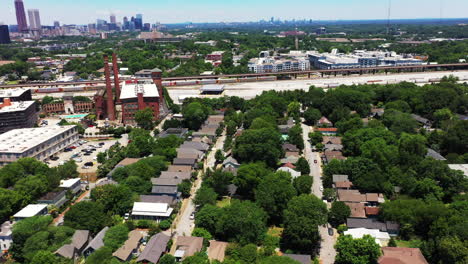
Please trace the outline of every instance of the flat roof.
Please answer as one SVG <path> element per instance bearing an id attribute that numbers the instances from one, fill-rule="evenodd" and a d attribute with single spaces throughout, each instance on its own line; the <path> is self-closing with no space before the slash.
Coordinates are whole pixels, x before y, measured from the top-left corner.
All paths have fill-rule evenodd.
<path id="1" fill-rule="evenodd" d="M 136 98 L 138 97 L 138 93 L 143 93 L 143 97 L 159 97 L 159 94 L 157 86 L 153 82 L 149 81 L 141 82 L 141 81 L 137 83 L 127 82 L 123 82 L 121 85 L 121 90 L 120 99 L 131 99 Z"/>
<path id="2" fill-rule="evenodd" d="M 14 112 L 23 111 L 27 109 L 35 103 L 34 101 L 22 101 L 20 102 L 11 102 L 11 105 L 2 107 L 0 109 L 0 113 Z M 1 98 L 1 94 L 0 96 Z"/>
<path id="3" fill-rule="evenodd" d="M 18 212 L 12 217 L 17 218 L 24 218 L 36 216 L 36 215 L 48 206 L 47 204 L 29 204 Z"/>
<path id="4" fill-rule="evenodd" d="M 4 89 L 0 90 L 0 98 L 17 97 L 21 96 L 24 93 L 30 89 L 24 88 L 14 88 L 12 89 Z"/>
<path id="5" fill-rule="evenodd" d="M 132 215 L 136 215 L 155 216 L 162 216 L 169 217 L 173 210 L 173 209 L 168 206 L 168 204 L 164 203 L 151 203 L 139 202 L 135 202 L 133 206 L 132 213 Z"/>
<path id="6" fill-rule="evenodd" d="M 32 128 L 14 129 L 0 135 L 0 153 L 23 153 L 28 150 L 49 140 L 50 139 L 76 127 L 75 125 L 70 125 L 68 126 L 48 126 L 46 127 Z"/>
<path id="7" fill-rule="evenodd" d="M 203 85 L 200 89 L 201 92 L 220 92 L 224 91 L 224 89 L 225 85 L 213 84 L 211 85 Z"/>
<path id="8" fill-rule="evenodd" d="M 69 188 L 73 186 L 75 184 L 81 180 L 80 178 L 72 178 L 74 179 L 61 180 L 59 188 L 60 187 L 65 188 Z"/>

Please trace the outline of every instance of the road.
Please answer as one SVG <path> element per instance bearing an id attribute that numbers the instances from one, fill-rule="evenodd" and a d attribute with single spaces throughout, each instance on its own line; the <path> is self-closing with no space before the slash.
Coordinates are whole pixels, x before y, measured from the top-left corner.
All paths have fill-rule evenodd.
<path id="1" fill-rule="evenodd" d="M 193 199 L 197 190 L 201 187 L 202 181 L 202 175 L 205 170 L 214 166 L 215 164 L 215 154 L 218 149 L 222 149 L 226 138 L 224 132 L 223 135 L 219 137 L 211 150 L 208 155 L 205 159 L 203 171 L 200 171 L 192 187 L 191 196 L 183 202 L 178 220 L 176 224 L 176 228 L 174 231 L 177 236 L 190 236 L 193 230 L 194 226 L 194 220 L 190 220 L 190 216 L 195 210 L 195 206 L 193 203 Z"/>
<path id="2" fill-rule="evenodd" d="M 322 197 L 322 192 L 320 187 L 323 187 L 321 177 L 322 173 L 321 164 L 320 154 L 317 152 L 313 152 L 311 146 L 309 142 L 309 132 L 312 132 L 311 128 L 304 124 L 302 124 L 303 134 L 304 144 L 305 142 L 304 154 L 306 158 L 310 165 L 310 174 L 313 178 L 312 193 L 316 196 L 321 199 Z M 336 237 L 337 233 L 335 229 L 333 237 L 329 235 L 327 227 L 319 226 L 319 232 L 321 236 L 322 240 L 321 245 L 319 256 L 322 264 L 333 264 L 335 260 L 336 254 L 334 247 L 336 241 Z M 314 162 L 316 159 L 317 163 Z"/>

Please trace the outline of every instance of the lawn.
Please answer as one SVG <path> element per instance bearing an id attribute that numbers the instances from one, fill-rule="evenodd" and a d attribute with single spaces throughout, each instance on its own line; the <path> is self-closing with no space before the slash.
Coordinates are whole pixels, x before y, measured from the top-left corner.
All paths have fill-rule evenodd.
<path id="1" fill-rule="evenodd" d="M 230 205 L 230 198 L 228 197 L 224 197 L 226 198 L 221 199 L 223 200 L 217 201 L 217 207 L 223 208 L 229 205 Z"/>
<path id="2" fill-rule="evenodd" d="M 415 239 L 413 239 L 408 241 L 402 240 L 396 240 L 396 243 L 398 247 L 418 248 L 419 248 L 422 242 L 422 241 Z"/>
<path id="3" fill-rule="evenodd" d="M 268 229 L 267 234 L 274 237 L 281 237 L 283 230 L 283 228 L 273 226 Z"/>

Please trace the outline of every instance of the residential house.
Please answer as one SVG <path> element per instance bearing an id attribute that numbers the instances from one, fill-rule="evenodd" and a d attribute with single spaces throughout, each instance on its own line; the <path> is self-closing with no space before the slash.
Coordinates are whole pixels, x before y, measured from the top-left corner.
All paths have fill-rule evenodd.
<path id="1" fill-rule="evenodd" d="M 186 179 L 190 179 L 192 175 L 191 172 L 180 172 L 162 171 L 160 177 L 158 178 L 172 178 L 185 180 Z"/>
<path id="2" fill-rule="evenodd" d="M 177 165 L 190 166 L 193 168 L 195 168 L 197 164 L 197 159 L 193 158 L 174 158 L 173 161 L 173 165 Z"/>
<path id="3" fill-rule="evenodd" d="M 151 195 L 166 195 L 174 197 L 174 199 L 178 199 L 179 198 L 179 194 L 177 188 L 177 186 L 153 186 L 152 188 Z"/>
<path id="4" fill-rule="evenodd" d="M 72 178 L 74 179 L 61 180 L 60 183 L 59 187 L 62 188 L 69 190 L 72 194 L 75 194 L 81 191 L 81 179 L 79 178 Z"/>
<path id="5" fill-rule="evenodd" d="M 333 125 L 333 123 L 325 117 L 323 116 L 317 121 L 316 126 L 322 127 L 320 126 L 332 127 Z"/>
<path id="6" fill-rule="evenodd" d="M 390 235 L 386 232 L 383 232 L 377 229 L 357 228 L 353 228 L 343 232 L 346 235 L 350 235 L 355 239 L 361 238 L 366 235 L 369 235 L 374 238 L 376 243 L 380 246 L 387 246 L 390 239 Z"/>
<path id="7" fill-rule="evenodd" d="M 237 175 L 237 171 L 240 166 L 236 159 L 235 159 L 231 156 L 230 156 L 224 160 L 223 163 L 223 171 L 227 172 L 231 172 L 233 175 Z"/>
<path id="8" fill-rule="evenodd" d="M 333 183 L 340 182 L 350 181 L 349 180 L 348 175 L 340 175 L 334 174 L 333 176 L 332 174 L 332 179 Z"/>
<path id="9" fill-rule="evenodd" d="M 178 184 L 182 183 L 182 179 L 178 178 L 151 178 L 151 181 L 154 186 L 176 186 L 176 188 Z"/>
<path id="10" fill-rule="evenodd" d="M 166 195 L 140 195 L 139 197 L 140 202 L 147 203 L 165 203 L 171 206 L 176 204 L 179 201 L 172 196 Z"/>
<path id="11" fill-rule="evenodd" d="M 163 253 L 165 253 L 167 249 L 167 245 L 170 239 L 170 236 L 168 236 L 162 233 L 159 233 L 153 236 L 152 236 L 142 253 L 141 253 L 137 259 L 137 262 L 150 263 L 157 264 Z"/>
<path id="12" fill-rule="evenodd" d="M 199 142 L 190 141 L 186 141 L 179 147 L 182 148 L 191 148 L 196 149 L 203 152 L 207 152 L 209 149 L 209 145 L 205 143 Z"/>
<path id="13" fill-rule="evenodd" d="M 13 242 L 12 232 L 13 222 L 9 221 L 5 221 L 0 227 L 0 252 L 6 251 L 9 250 L 9 249 Z"/>
<path id="14" fill-rule="evenodd" d="M 122 247 L 120 247 L 117 251 L 113 253 L 113 256 L 117 258 L 122 261 L 129 261 L 132 257 L 133 256 L 138 254 L 138 250 L 143 237 L 142 233 L 139 232 L 141 231 L 136 230 L 132 230 L 129 234 L 127 239 Z"/>
<path id="15" fill-rule="evenodd" d="M 360 203 L 355 203 L 345 202 L 346 205 L 350 208 L 351 212 L 350 217 L 355 218 L 366 218 L 365 205 L 366 204 Z"/>
<path id="16" fill-rule="evenodd" d="M 411 114 L 411 117 L 415 120 L 421 125 L 425 128 L 429 128 L 433 125 L 432 124 L 430 120 L 420 116 L 416 114 Z"/>
<path id="17" fill-rule="evenodd" d="M 321 157 L 324 164 L 328 164 L 331 160 L 336 159 L 340 160 L 344 160 L 347 158 L 345 157 L 344 157 L 341 151 L 331 151 L 325 150 L 323 153 L 323 155 Z"/>
<path id="18" fill-rule="evenodd" d="M 210 261 L 212 261 L 216 260 L 220 262 L 223 262 L 225 257 L 225 252 L 228 245 L 228 243 L 226 242 L 217 241 L 213 240 L 209 240 L 210 244 L 207 250 L 207 254 Z"/>
<path id="19" fill-rule="evenodd" d="M 13 214 L 14 221 L 18 221 L 31 217 L 35 216 L 46 215 L 48 214 L 48 210 L 47 208 L 48 204 L 29 204 L 14 215 Z"/>
<path id="20" fill-rule="evenodd" d="M 315 131 L 319 132 L 323 135 L 327 135 L 332 136 L 336 135 L 338 133 L 338 129 L 333 127 L 327 127 L 325 128 L 316 128 Z"/>
<path id="21" fill-rule="evenodd" d="M 190 172 L 192 171 L 192 167 L 188 165 L 170 165 L 167 170 L 169 172 Z"/>
<path id="22" fill-rule="evenodd" d="M 391 235 L 397 235 L 399 232 L 399 224 L 391 221 L 382 222 L 372 218 L 347 218 L 347 224 L 346 224 L 349 229 L 356 228 L 378 229 L 379 230 L 383 232 L 387 232 Z"/>
<path id="23" fill-rule="evenodd" d="M 66 194 L 67 191 L 63 189 L 60 190 L 55 192 L 49 192 L 44 195 L 40 198 L 39 198 L 37 202 L 40 203 L 44 204 L 53 205 L 59 208 L 67 201 Z"/>
<path id="24" fill-rule="evenodd" d="M 382 256 L 378 260 L 378 264 L 428 264 L 427 260 L 424 257 L 419 248 L 414 248 L 392 247 L 382 247 Z"/>
<path id="25" fill-rule="evenodd" d="M 278 168 L 277 172 L 281 171 L 291 173 L 289 174 L 293 177 L 291 178 L 296 178 L 302 175 L 301 174 L 301 173 L 295 170 L 290 168 L 291 167 L 287 167 L 283 166 L 283 167 Z"/>
<path id="26" fill-rule="evenodd" d="M 337 192 L 337 198 L 339 201 L 351 203 L 363 203 L 363 205 L 366 201 L 366 196 L 365 194 L 361 194 L 358 190 L 354 190 L 338 189 Z"/>
<path id="27" fill-rule="evenodd" d="M 90 232 L 87 230 L 76 230 L 71 240 L 72 240 L 70 244 L 68 244 L 64 245 L 55 252 L 56 255 L 66 258 L 70 259 L 74 259 L 81 255 L 81 254 L 90 240 Z"/>
<path id="28" fill-rule="evenodd" d="M 287 156 L 287 157 L 280 160 L 280 163 L 283 164 L 289 163 L 296 164 L 299 159 L 299 157 L 297 156 Z"/>
<path id="29" fill-rule="evenodd" d="M 186 258 L 186 257 L 193 256 L 195 253 L 200 252 L 203 246 L 203 238 L 199 237 L 178 236 L 176 239 L 176 251 L 174 255 L 175 259 L 179 261 L 180 261 Z"/>
<path id="30" fill-rule="evenodd" d="M 173 208 L 169 207 L 169 204 L 165 203 L 153 203 L 139 202 L 135 202 L 132 209 L 131 215 L 133 219 L 145 219 L 149 220 L 160 221 L 169 218 L 173 211 Z"/>
<path id="31" fill-rule="evenodd" d="M 372 217 L 376 218 L 379 214 L 379 207 L 369 207 L 367 206 L 366 205 L 365 210 L 366 217 L 371 217 L 372 219 Z"/>
<path id="32" fill-rule="evenodd" d="M 449 168 L 453 170 L 457 170 L 463 172 L 464 176 L 467 177 L 468 177 L 468 164 L 448 164 Z"/>
<path id="33" fill-rule="evenodd" d="M 444 161 L 447 159 L 444 157 L 439 153 L 432 149 L 428 148 L 427 151 L 426 157 L 430 157 L 436 160 Z"/>
<path id="34" fill-rule="evenodd" d="M 384 108 L 372 108 L 371 111 L 370 117 L 376 118 L 380 118 L 383 117 L 385 111 Z"/>
<path id="35" fill-rule="evenodd" d="M 142 159 L 139 158 L 125 158 L 116 165 L 107 175 L 108 178 L 111 178 L 114 172 L 119 168 L 121 168 L 135 163 Z"/>
<path id="36" fill-rule="evenodd" d="M 332 184 L 333 188 L 338 189 L 348 189 L 352 188 L 353 184 L 351 181 L 342 181 L 340 182 L 336 182 Z"/>
<path id="37" fill-rule="evenodd" d="M 289 118 L 287 121 L 286 125 L 278 125 L 279 130 L 281 134 L 288 134 L 289 130 L 293 127 L 294 127 L 295 123 L 293 119 L 294 118 Z"/>
<path id="38" fill-rule="evenodd" d="M 282 145 L 282 147 L 283 151 L 288 152 L 299 152 L 299 150 L 295 145 L 288 143 L 286 143 Z"/>
<path id="39" fill-rule="evenodd" d="M 288 257 L 302 264 L 311 264 L 312 262 L 312 260 L 311 255 L 307 255 L 293 254 L 285 254 L 282 256 Z"/>
<path id="40" fill-rule="evenodd" d="M 109 228 L 110 227 L 104 227 L 89 243 L 83 252 L 83 255 L 87 257 L 88 256 L 105 245 L 103 241 L 105 234 Z"/>
<path id="41" fill-rule="evenodd" d="M 179 148 L 175 151 L 177 151 L 177 158 L 190 159 L 196 159 L 197 161 L 197 162 L 204 158 L 204 152 L 191 148 Z"/>

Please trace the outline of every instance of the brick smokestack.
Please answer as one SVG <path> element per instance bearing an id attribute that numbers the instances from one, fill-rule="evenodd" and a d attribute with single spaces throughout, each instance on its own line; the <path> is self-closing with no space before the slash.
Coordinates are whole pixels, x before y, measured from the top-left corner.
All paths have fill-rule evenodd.
<path id="1" fill-rule="evenodd" d="M 143 94 L 142 92 L 138 92 L 137 96 L 138 102 L 138 109 L 141 110 L 145 109 L 145 106 Z"/>
<path id="2" fill-rule="evenodd" d="M 154 83 L 156 84 L 158 91 L 160 99 L 160 104 L 163 104 L 164 100 L 163 88 L 162 83 L 162 72 L 161 70 L 157 68 L 152 70 L 151 75 Z"/>
<path id="3" fill-rule="evenodd" d="M 112 86 L 110 77 L 110 73 L 108 56 L 104 54 L 104 65 L 105 75 L 106 85 L 106 89 L 107 97 L 106 95 L 107 109 L 108 119 L 112 121 L 115 121 L 115 109 L 113 97 Z"/>
<path id="4" fill-rule="evenodd" d="M 114 79 L 114 83 L 116 94 L 116 101 L 119 102 L 120 102 L 120 95 L 121 91 L 120 90 L 119 76 L 119 71 L 117 61 L 117 57 L 115 53 L 113 53 L 112 56 L 113 69 Z"/>

